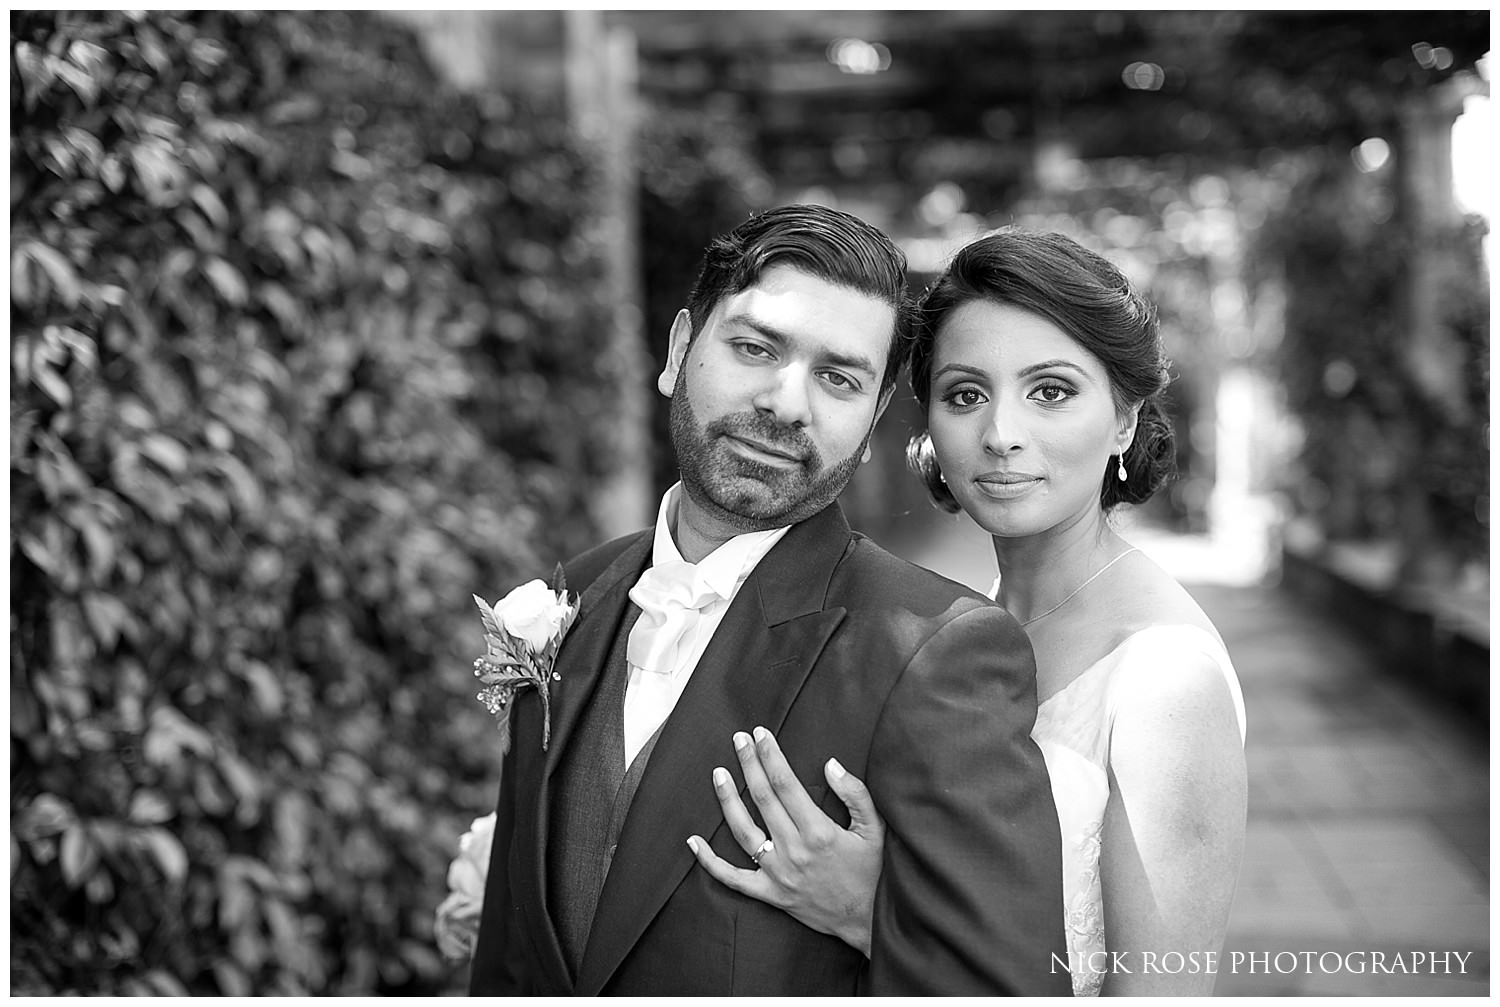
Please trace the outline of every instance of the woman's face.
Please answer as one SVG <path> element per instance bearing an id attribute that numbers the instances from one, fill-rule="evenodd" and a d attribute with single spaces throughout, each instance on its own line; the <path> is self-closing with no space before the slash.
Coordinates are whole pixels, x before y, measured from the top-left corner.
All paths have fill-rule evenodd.
<path id="1" fill-rule="evenodd" d="M 1136 410 L 1122 418 L 1117 414 L 1104 364 L 1044 317 L 1014 306 L 974 300 L 953 310 L 936 333 L 928 415 L 929 433 L 947 486 L 964 510 L 991 535 L 1022 538 L 1069 526 L 1099 513 L 1100 482 L 1114 455 L 1128 445 L 1133 434 Z"/>

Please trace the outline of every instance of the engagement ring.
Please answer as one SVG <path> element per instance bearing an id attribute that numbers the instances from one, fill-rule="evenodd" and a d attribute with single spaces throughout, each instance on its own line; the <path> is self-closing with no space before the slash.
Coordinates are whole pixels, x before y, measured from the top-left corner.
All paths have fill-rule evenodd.
<path id="1" fill-rule="evenodd" d="M 759 866 L 763 857 L 774 850 L 774 842 L 768 837 L 758 848 L 752 856 L 755 863 Z"/>

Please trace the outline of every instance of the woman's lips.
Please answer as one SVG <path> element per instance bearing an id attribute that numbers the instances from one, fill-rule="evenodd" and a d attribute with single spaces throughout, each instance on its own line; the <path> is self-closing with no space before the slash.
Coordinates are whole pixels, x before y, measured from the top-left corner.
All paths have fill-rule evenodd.
<path id="1" fill-rule="evenodd" d="M 1009 472 L 992 472 L 975 477 L 973 481 L 980 492 L 994 499 L 1004 500 L 1013 499 L 1023 495 L 1042 483 L 1041 477 L 1029 473 Z"/>

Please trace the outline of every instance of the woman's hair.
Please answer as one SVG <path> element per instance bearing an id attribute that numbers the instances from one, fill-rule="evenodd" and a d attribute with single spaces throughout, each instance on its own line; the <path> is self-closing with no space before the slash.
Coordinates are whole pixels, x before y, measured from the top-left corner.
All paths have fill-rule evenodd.
<path id="1" fill-rule="evenodd" d="M 1122 414 L 1139 401 L 1141 405 L 1134 439 L 1123 457 L 1128 479 L 1119 481 L 1113 456 L 1101 476 L 1100 503 L 1106 512 L 1122 503 L 1142 503 L 1176 473 L 1174 431 L 1162 404 L 1169 378 L 1155 307 L 1135 291 L 1121 272 L 1104 258 L 1060 234 L 1008 228 L 975 240 L 958 252 L 944 273 L 926 290 L 919 307 L 910 350 L 911 386 L 924 411 L 928 410 L 935 337 L 944 320 L 959 306 L 976 300 L 1013 306 L 1046 318 L 1104 364 L 1117 411 Z M 926 485 L 936 505 L 955 513 L 960 507 L 943 480 L 928 434 L 914 437 L 907 448 L 908 465 Z"/>

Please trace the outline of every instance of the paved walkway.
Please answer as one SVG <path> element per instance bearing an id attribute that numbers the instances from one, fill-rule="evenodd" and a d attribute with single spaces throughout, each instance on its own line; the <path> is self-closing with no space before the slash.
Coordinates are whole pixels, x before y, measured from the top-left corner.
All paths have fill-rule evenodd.
<path id="1" fill-rule="evenodd" d="M 1217 995 L 1489 995 L 1489 754 L 1486 733 L 1379 666 L 1360 639 L 1261 581 L 1256 558 L 1215 549 L 1213 543 L 1128 528 L 1125 535 L 1182 579 L 1217 624 L 1236 664 L 1248 710 L 1249 816 L 1245 858 L 1216 986 Z M 913 558 L 984 591 L 995 576 L 993 556 L 981 531 L 957 517 L 949 530 Z"/>

